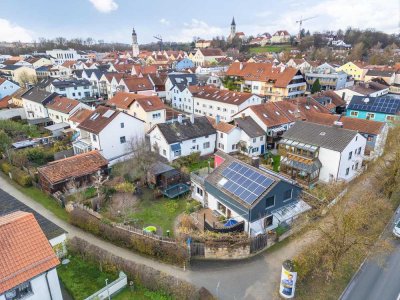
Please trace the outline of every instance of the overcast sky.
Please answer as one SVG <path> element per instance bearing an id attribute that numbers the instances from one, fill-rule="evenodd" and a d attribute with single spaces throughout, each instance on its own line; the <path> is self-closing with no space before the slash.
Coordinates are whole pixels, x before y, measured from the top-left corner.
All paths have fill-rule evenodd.
<path id="1" fill-rule="evenodd" d="M 61 35 L 67 38 L 80 37 L 91 37 L 102 40 L 129 43 L 132 27 L 137 31 L 139 44 L 154 41 L 153 35 L 161 35 L 164 40 L 185 42 L 191 41 L 193 37 L 210 38 L 217 35 L 228 35 L 232 16 L 236 17 L 237 31 L 243 31 L 247 36 L 265 32 L 273 33 L 280 29 L 286 29 L 292 34 L 297 34 L 298 26 L 295 21 L 301 18 L 316 17 L 303 23 L 305 30 L 315 31 L 344 29 L 350 26 L 361 29 L 372 28 L 389 33 L 399 33 L 400 13 L 400 0 L 278 0 L 225 0 L 177 1 L 153 0 L 144 1 L 130 0 L 1 0 L 0 19 L 0 41 L 14 41 L 19 40 L 28 42 L 40 37 L 53 38 Z"/>

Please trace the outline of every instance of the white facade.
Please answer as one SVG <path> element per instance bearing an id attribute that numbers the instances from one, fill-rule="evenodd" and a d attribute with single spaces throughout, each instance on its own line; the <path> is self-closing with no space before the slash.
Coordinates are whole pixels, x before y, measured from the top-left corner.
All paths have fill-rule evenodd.
<path id="1" fill-rule="evenodd" d="M 144 122 L 125 113 L 121 112 L 102 130 L 97 134 L 86 131 L 78 128 L 80 132 L 80 137 L 77 141 L 73 143 L 74 149 L 74 153 L 77 154 L 93 150 L 99 150 L 104 157 L 109 161 L 111 165 L 127 157 L 131 152 L 129 145 L 131 140 L 136 139 L 143 139 L 145 131 Z M 83 150 L 79 142 L 85 143 L 87 147 Z"/>
<path id="2" fill-rule="evenodd" d="M 60 288 L 59 281 L 56 269 L 55 268 L 37 276 L 21 285 L 20 284 L 20 288 L 28 289 L 32 292 L 22 299 L 27 300 L 61 300 L 63 299 Z M 6 293 L 0 295 L 0 300 L 6 300 Z M 12 293 L 14 289 L 19 289 L 16 286 L 15 288 L 8 291 L 8 292 Z"/>
<path id="3" fill-rule="evenodd" d="M 54 64 L 62 64 L 66 61 L 75 61 L 79 59 L 80 59 L 80 55 L 76 51 L 72 49 L 66 50 L 56 49 L 52 49 L 54 50 L 48 50 L 47 49 L 46 54 L 51 56 L 51 59 Z"/>
<path id="4" fill-rule="evenodd" d="M 357 92 L 350 88 L 344 88 L 339 90 L 335 90 L 334 92 L 341 97 L 342 97 L 342 99 L 346 101 L 346 105 L 348 105 L 353 97 L 354 96 L 363 96 L 376 97 L 388 94 L 389 92 L 389 87 L 386 88 L 388 89 L 384 89 L 376 91 L 372 93 L 366 94 L 364 94 Z"/>
<path id="5" fill-rule="evenodd" d="M 87 105 L 81 102 L 68 113 L 64 113 L 50 108 L 47 108 L 49 118 L 55 123 L 61 123 L 65 122 L 68 123 L 69 119 L 69 117 L 73 114 L 78 110 L 83 108 L 85 109 L 89 109 L 91 108 Z"/>
<path id="6" fill-rule="evenodd" d="M 358 132 L 353 139 L 342 152 L 336 151 L 320 147 L 318 157 L 322 165 L 319 176 L 319 180 L 327 183 L 338 180 L 350 181 L 358 174 L 362 165 L 365 147 L 366 145 L 366 139 L 361 135 Z"/>
<path id="7" fill-rule="evenodd" d="M 157 145 L 159 150 L 159 154 L 164 157 L 169 161 L 172 161 L 180 157 L 186 156 L 192 153 L 196 152 L 200 152 L 201 156 L 210 154 L 214 153 L 216 141 L 216 133 L 208 136 L 199 137 L 195 139 L 186 140 L 179 143 L 168 144 L 158 127 L 155 127 L 149 134 L 151 144 L 153 149 L 153 145 Z M 176 144 L 180 144 L 180 151 L 174 151 L 171 146 Z"/>
<path id="8" fill-rule="evenodd" d="M 77 85 L 65 87 L 56 87 L 52 84 L 45 88 L 50 92 L 55 92 L 68 98 L 76 99 L 80 99 L 87 98 L 92 96 L 92 91 L 91 86 L 89 81 L 87 85 Z"/>
<path id="9" fill-rule="evenodd" d="M 242 129 L 241 132 L 241 136 L 240 141 L 246 146 L 245 149 L 241 149 L 241 148 L 240 144 L 239 147 L 240 152 L 248 156 L 258 156 L 262 154 L 263 149 L 265 153 L 265 143 L 266 139 L 264 135 L 263 136 L 255 137 L 253 138 L 249 136 Z"/>
<path id="10" fill-rule="evenodd" d="M 228 132 L 217 131 L 217 140 L 216 147 L 217 149 L 226 153 L 232 153 L 236 152 L 240 149 L 239 148 L 238 144 L 241 138 L 241 129 L 237 127 Z"/>
<path id="11" fill-rule="evenodd" d="M 29 100 L 23 98 L 23 109 L 24 107 L 26 117 L 31 120 L 34 119 L 48 118 L 48 112 L 46 107 L 41 103 Z"/>

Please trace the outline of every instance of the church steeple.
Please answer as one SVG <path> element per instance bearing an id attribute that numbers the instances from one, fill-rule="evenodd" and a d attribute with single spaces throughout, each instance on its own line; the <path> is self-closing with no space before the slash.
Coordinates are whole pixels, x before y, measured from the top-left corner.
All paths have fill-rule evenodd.
<path id="1" fill-rule="evenodd" d="M 139 54 L 139 46 L 137 40 L 137 35 L 134 28 L 132 30 L 132 55 L 133 57 L 137 57 Z"/>
<path id="2" fill-rule="evenodd" d="M 236 33 L 236 25 L 234 17 L 233 17 L 231 25 L 231 29 L 230 34 L 228 38 L 230 40 L 231 40 L 235 37 Z"/>
<path id="3" fill-rule="evenodd" d="M 231 26 L 236 26 L 236 25 L 235 21 L 234 16 L 232 20 Z"/>

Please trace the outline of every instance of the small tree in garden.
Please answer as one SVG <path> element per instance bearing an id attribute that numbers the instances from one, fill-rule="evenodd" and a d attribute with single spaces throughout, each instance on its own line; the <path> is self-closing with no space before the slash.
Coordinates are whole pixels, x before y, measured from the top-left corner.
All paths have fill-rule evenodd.
<path id="1" fill-rule="evenodd" d="M 311 90 L 311 92 L 312 94 L 317 93 L 321 91 L 321 87 L 319 79 L 317 78 L 312 85 Z"/>

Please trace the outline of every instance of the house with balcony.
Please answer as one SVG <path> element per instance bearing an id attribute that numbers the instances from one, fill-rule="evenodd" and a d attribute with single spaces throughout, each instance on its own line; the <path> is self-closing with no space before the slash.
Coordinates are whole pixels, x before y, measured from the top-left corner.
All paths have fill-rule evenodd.
<path id="1" fill-rule="evenodd" d="M 301 187 L 294 182 L 272 171 L 262 168 L 257 168 L 220 151 L 215 153 L 215 162 L 214 169 L 206 169 L 190 174 L 193 186 L 194 199 L 200 202 L 210 213 L 205 215 L 206 223 L 209 215 L 226 218 L 229 224 L 242 224 L 242 230 L 252 236 L 264 233 L 277 227 L 281 224 L 291 223 L 297 216 L 311 207 L 301 199 Z"/>
<path id="2" fill-rule="evenodd" d="M 157 124 L 147 133 L 150 139 L 151 147 L 152 151 L 158 151 L 161 156 L 165 157 L 168 161 L 172 161 L 181 157 L 187 156 L 193 153 L 198 152 L 202 156 L 209 155 L 214 153 L 216 144 L 216 131 L 208 119 L 204 116 L 200 117 L 190 116 L 190 119 L 183 119 L 182 115 L 178 115 L 178 121 L 169 123 L 163 123 Z"/>
<path id="3" fill-rule="evenodd" d="M 131 141 L 144 139 L 145 129 L 145 123 L 140 119 L 118 110 L 103 106 L 99 106 L 85 119 L 77 126 L 78 135 L 73 143 L 74 154 L 78 154 L 88 152 L 94 150 L 99 150 L 102 155 L 109 161 L 110 165 L 128 158 L 132 152 Z"/>
<path id="4" fill-rule="evenodd" d="M 271 101 L 276 101 L 293 98 L 304 95 L 307 85 L 301 72 L 295 68 L 287 67 L 277 67 L 270 63 L 257 63 L 247 62 L 249 63 L 234 62 L 229 68 L 226 73 L 229 79 L 238 90 L 248 92 L 262 96 Z"/>
<path id="5" fill-rule="evenodd" d="M 399 119 L 400 105 L 400 99 L 389 96 L 371 97 L 357 96 L 353 96 L 347 108 L 346 116 L 354 118 L 377 121 L 380 122 L 392 122 Z"/>
<path id="6" fill-rule="evenodd" d="M 339 126 L 333 126 L 301 121 L 297 121 L 293 126 L 282 135 L 282 139 L 279 142 L 279 151 L 281 158 L 280 171 L 286 174 L 295 180 L 306 186 L 311 186 L 319 181 L 327 183 L 338 181 L 350 181 L 359 173 L 362 166 L 366 144 L 366 138 L 356 131 L 342 128 Z"/>
<path id="7" fill-rule="evenodd" d="M 38 300 L 63 299 L 56 268 L 60 263 L 47 238 L 38 223 L 33 214 L 25 211 L 13 211 L 15 212 L 0 216 L 0 240 L 2 245 L 0 259 L 1 270 L 0 295 L 1 300 L 21 299 L 32 300 Z"/>
<path id="8" fill-rule="evenodd" d="M 327 63 L 325 63 L 313 69 L 313 71 L 305 73 L 305 79 L 307 83 L 307 90 L 310 91 L 313 84 L 318 78 L 322 91 L 329 90 L 337 90 L 342 89 L 346 87 L 352 86 L 354 84 L 354 80 L 350 78 L 348 74 L 343 71 L 338 71 L 332 66 Z"/>
<path id="9" fill-rule="evenodd" d="M 165 105 L 158 96 L 150 96 L 138 94 L 134 94 L 123 92 L 118 92 L 106 103 L 110 106 L 115 106 L 117 109 L 142 120 L 145 122 L 145 130 L 146 132 L 156 124 L 165 123 L 166 119 L 166 110 Z"/>

